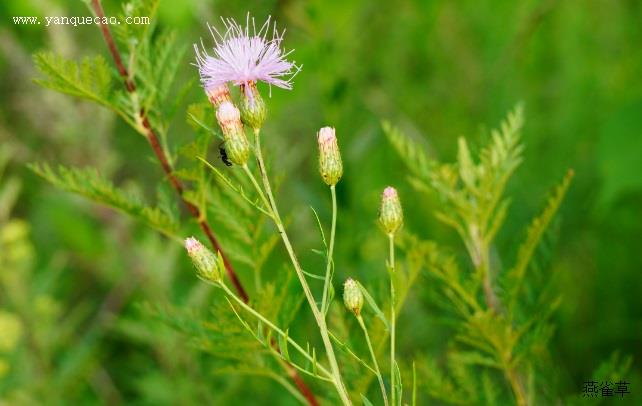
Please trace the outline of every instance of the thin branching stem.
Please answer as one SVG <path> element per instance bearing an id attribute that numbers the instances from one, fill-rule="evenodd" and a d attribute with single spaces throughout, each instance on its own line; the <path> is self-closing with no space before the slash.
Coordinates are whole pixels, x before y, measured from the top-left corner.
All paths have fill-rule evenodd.
<path id="1" fill-rule="evenodd" d="M 327 254 L 327 261 L 321 309 L 325 317 L 329 303 L 327 303 L 329 294 L 329 289 L 331 284 L 332 274 L 332 270 L 334 265 L 333 260 L 333 251 L 334 247 L 336 226 L 337 213 L 336 189 L 335 185 L 331 185 L 330 188 L 332 200 L 332 217 L 330 239 Z"/>
<path id="2" fill-rule="evenodd" d="M 271 329 L 284 338 L 300 353 L 310 362 L 316 365 L 317 368 L 330 379 L 332 378 L 332 374 L 316 360 L 293 339 L 285 332 L 275 325 L 260 313 L 247 304 L 240 298 L 233 293 L 223 282 L 218 284 L 224 291 L 230 297 L 245 310 L 261 321 Z"/>
<path id="3" fill-rule="evenodd" d="M 352 405 L 352 404 L 342 378 L 324 317 L 317 306 L 315 299 L 305 278 L 304 273 L 300 265 L 279 214 L 267 174 L 262 155 L 260 143 L 260 131 L 255 129 L 255 152 L 259 169 L 263 184 L 264 189 L 273 215 L 273 219 L 279 233 L 294 267 L 307 300 L 318 326 L 331 368 L 334 385 L 341 400 L 344 405 Z"/>
<path id="4" fill-rule="evenodd" d="M 244 302 L 249 302 L 249 296 L 214 233 L 204 213 L 195 205 L 185 198 L 183 184 L 174 173 L 173 167 L 160 143 L 155 131 L 150 122 L 144 109 L 132 112 L 140 126 L 134 125 L 129 119 L 125 120 L 138 130 L 143 132 L 159 162 L 164 173 L 189 213 L 197 221 L 199 226 L 210 242 L 216 252 L 220 252 L 223 259 L 226 271 L 236 290 Z M 107 24 L 99 24 L 101 32 L 127 91 L 132 97 L 136 97 L 136 87 L 131 74 L 124 65 L 119 51 Z M 287 371 L 311 406 L 317 406 L 318 402 L 311 391 L 295 370 L 288 367 Z M 90 5 L 92 11 L 99 17 L 104 17 L 104 11 L 100 0 L 91 0 Z"/>
<path id="5" fill-rule="evenodd" d="M 487 307 L 497 315 L 501 312 L 501 302 L 494 292 L 490 262 L 490 249 L 485 237 L 479 231 L 471 235 L 472 244 L 474 251 L 470 253 L 478 273 L 481 274 L 485 300 Z M 515 367 L 511 366 L 509 361 L 503 360 L 504 364 L 504 374 L 511 387 L 518 406 L 524 406 L 527 404 L 526 399 L 526 392 L 519 372 Z"/>
<path id="6" fill-rule="evenodd" d="M 376 375 L 375 369 L 369 365 L 350 349 L 347 344 L 343 342 L 330 331 L 329 330 L 329 334 L 332 340 L 343 349 L 345 350 L 347 354 L 351 356 L 354 360 L 358 362 L 374 374 Z"/>
<path id="7" fill-rule="evenodd" d="M 384 403 L 385 406 L 388 406 L 388 402 L 385 385 L 384 384 L 383 379 L 376 357 L 375 353 L 372 346 L 368 331 L 366 327 L 365 322 L 360 314 L 357 318 L 359 324 L 363 330 L 370 353 L 375 370 L 375 373 L 379 382 L 380 387 Z"/>
<path id="8" fill-rule="evenodd" d="M 196 219 L 200 227 L 216 251 L 221 252 L 227 273 L 239 295 L 247 302 L 249 297 L 231 263 L 228 259 L 205 216 L 198 207 L 185 198 L 184 186 L 176 175 L 168 157 L 159 140 L 157 133 L 150 123 L 147 113 L 144 108 L 138 108 L 131 113 L 136 119 L 135 129 L 145 136 L 158 160 L 163 172 L 191 216 Z M 113 60 L 122 79 L 128 94 L 136 106 L 137 94 L 136 86 L 132 77 L 123 63 L 120 53 L 107 24 L 99 24 L 100 28 Z M 100 0 L 91 0 L 91 8 L 97 17 L 104 17 L 104 12 Z"/>

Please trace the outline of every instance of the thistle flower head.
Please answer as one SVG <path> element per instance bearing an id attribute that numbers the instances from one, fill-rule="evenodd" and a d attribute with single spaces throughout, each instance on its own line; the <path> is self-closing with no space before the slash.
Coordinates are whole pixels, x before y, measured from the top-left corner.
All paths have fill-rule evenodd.
<path id="1" fill-rule="evenodd" d="M 334 128 L 330 127 L 322 127 L 317 134 L 319 149 L 319 170 L 324 182 L 330 186 L 336 185 L 343 175 L 343 169 L 341 157 Z"/>
<path id="2" fill-rule="evenodd" d="M 386 233 L 390 235 L 395 233 L 403 223 L 403 213 L 399 197 L 396 189 L 392 187 L 388 186 L 383 191 L 379 216 L 379 221 Z"/>
<path id="3" fill-rule="evenodd" d="M 216 113 L 217 120 L 222 130 L 224 137 L 226 150 L 230 159 L 234 164 L 242 166 L 246 164 L 249 158 L 250 148 L 249 143 L 245 134 L 241 120 L 241 112 L 229 101 L 224 101 L 219 106 Z"/>
<path id="4" fill-rule="evenodd" d="M 225 28 L 222 34 L 216 28 L 210 27 L 210 31 L 214 39 L 215 44 L 212 55 L 208 54 L 202 43 L 200 47 L 195 43 L 196 60 L 203 87 L 208 91 L 230 82 L 236 85 L 247 85 L 261 81 L 281 88 L 292 89 L 292 79 L 301 68 L 294 63 L 285 59 L 292 51 L 286 52 L 281 48 L 284 31 L 279 32 L 269 17 L 257 32 L 254 18 L 250 18 L 249 12 L 244 27 L 232 19 L 221 19 Z M 272 30 L 271 38 L 267 37 Z"/>
<path id="5" fill-rule="evenodd" d="M 204 280 L 212 282 L 220 282 L 222 279 L 222 273 L 220 265 L 222 263 L 216 255 L 208 249 L 199 241 L 193 237 L 185 239 L 185 247 L 196 269 L 198 277 Z"/>
<path id="6" fill-rule="evenodd" d="M 364 298 L 360 288 L 357 282 L 350 278 L 348 278 L 344 284 L 344 292 L 343 297 L 346 308 L 354 313 L 358 317 L 360 316 L 360 312 L 363 306 Z"/>

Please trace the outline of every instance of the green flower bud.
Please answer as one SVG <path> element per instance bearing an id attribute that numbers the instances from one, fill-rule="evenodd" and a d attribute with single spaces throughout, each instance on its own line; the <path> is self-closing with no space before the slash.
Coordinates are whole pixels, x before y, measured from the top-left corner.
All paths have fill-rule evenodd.
<path id="1" fill-rule="evenodd" d="M 363 306 L 364 299 L 363 294 L 357 282 L 350 278 L 348 278 L 344 284 L 344 290 L 343 297 L 344 303 L 347 309 L 353 312 L 357 317 L 360 316 L 360 313 Z"/>
<path id="2" fill-rule="evenodd" d="M 320 173 L 325 183 L 330 186 L 336 185 L 341 178 L 343 173 L 343 169 L 341 157 L 334 128 L 330 127 L 322 127 L 317 135 L 319 147 L 319 167 Z"/>
<path id="3" fill-rule="evenodd" d="M 242 97 L 241 112 L 241 117 L 244 123 L 257 132 L 261 128 L 266 118 L 267 110 L 265 103 L 257 89 L 255 82 L 250 82 L 247 84 L 241 86 Z"/>
<path id="4" fill-rule="evenodd" d="M 396 189 L 390 186 L 385 188 L 383 193 L 379 215 L 379 221 L 384 230 L 387 234 L 394 234 L 399 229 L 403 222 L 403 214 L 401 204 Z"/>
<path id="5" fill-rule="evenodd" d="M 215 254 L 204 246 L 199 241 L 192 237 L 185 239 L 185 247 L 196 269 L 198 277 L 206 281 L 215 282 L 221 282 L 223 273 L 222 272 L 220 264 L 222 263 Z"/>
<path id="6" fill-rule="evenodd" d="M 240 118 L 240 112 L 230 101 L 224 101 L 219 105 L 216 116 L 224 135 L 225 145 L 226 152 L 232 163 L 242 166 L 246 164 L 248 160 L 250 151 L 250 146 L 244 131 Z"/>
<path id="7" fill-rule="evenodd" d="M 231 102 L 231 96 L 227 85 L 221 85 L 219 86 L 206 89 L 206 93 L 209 100 L 216 109 L 225 101 Z"/>

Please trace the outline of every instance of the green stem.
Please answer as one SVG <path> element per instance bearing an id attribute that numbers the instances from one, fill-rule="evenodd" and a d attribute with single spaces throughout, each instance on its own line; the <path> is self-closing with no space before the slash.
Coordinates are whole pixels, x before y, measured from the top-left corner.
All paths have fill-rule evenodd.
<path id="1" fill-rule="evenodd" d="M 266 207 L 266 209 L 271 211 L 271 206 L 268 201 L 259 184 L 255 177 L 248 167 L 246 163 L 245 165 L 241 166 L 251 181 L 263 203 Z M 271 213 L 270 216 L 273 216 L 273 213 Z"/>
<path id="2" fill-rule="evenodd" d="M 391 313 L 391 325 L 390 348 L 390 363 L 391 385 L 391 391 L 392 405 L 397 406 L 396 391 L 397 382 L 396 384 L 395 358 L 396 320 L 396 302 L 394 282 L 395 272 L 394 233 L 388 234 L 389 240 L 389 256 L 390 278 Z"/>
<path id="3" fill-rule="evenodd" d="M 474 228 L 475 232 L 471 233 L 472 244 L 474 251 L 471 255 L 473 262 L 478 272 L 481 274 L 485 300 L 487 306 L 493 313 L 498 314 L 501 312 L 501 303 L 494 291 L 490 263 L 490 249 L 483 236 Z M 527 404 L 526 397 L 526 392 L 519 373 L 516 369 L 510 366 L 508 362 L 504 362 L 504 374 L 506 379 L 509 383 L 513 392 L 518 406 L 523 406 Z"/>
<path id="4" fill-rule="evenodd" d="M 346 405 L 352 405 L 346 388 L 343 382 L 334 351 L 329 335 L 324 315 L 322 315 L 317 306 L 313 295 L 306 280 L 303 272 L 285 229 L 279 214 L 266 171 L 262 155 L 260 143 L 260 132 L 255 129 L 255 152 L 259 169 L 271 211 L 273 219 L 294 267 L 307 300 L 318 326 L 331 368 L 334 385 L 343 404 Z"/>
<path id="5" fill-rule="evenodd" d="M 335 185 L 331 185 L 330 187 L 332 199 L 332 221 L 331 226 L 330 241 L 328 249 L 328 253 L 325 277 L 322 301 L 321 310 L 324 315 L 327 313 L 326 307 L 330 305 L 327 303 L 329 292 L 329 287 L 331 283 L 331 271 L 333 267 L 333 252 L 334 246 L 336 225 L 337 213 L 336 190 Z"/>
<path id="6" fill-rule="evenodd" d="M 329 378 L 333 377 L 331 373 L 316 360 L 294 340 L 286 333 L 262 315 L 239 298 L 223 283 L 216 284 L 221 287 L 225 292 L 229 296 L 246 311 L 261 321 L 271 329 L 286 339 L 288 343 L 289 343 L 309 361 L 317 366 L 317 368 Z"/>
<path id="7" fill-rule="evenodd" d="M 382 394 L 385 406 L 388 406 L 388 402 L 385 385 L 384 384 L 382 375 L 380 371 L 376 357 L 370 340 L 368 331 L 366 327 L 363 319 L 360 314 L 357 319 L 364 333 L 373 363 L 375 368 L 375 372 L 378 379 Z"/>
<path id="8" fill-rule="evenodd" d="M 518 372 L 513 368 L 507 368 L 506 376 L 510 384 L 512 389 L 518 406 L 526 406 L 527 404 L 525 390 L 522 383 Z"/>

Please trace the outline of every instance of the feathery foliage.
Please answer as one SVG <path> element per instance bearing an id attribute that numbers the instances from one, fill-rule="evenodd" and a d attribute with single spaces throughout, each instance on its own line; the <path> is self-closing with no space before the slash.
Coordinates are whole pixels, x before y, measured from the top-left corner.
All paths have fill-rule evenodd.
<path id="1" fill-rule="evenodd" d="M 408 182 L 420 193 L 438 198 L 441 207 L 433 215 L 456 232 L 462 244 L 450 247 L 416 234 L 411 225 L 397 233 L 402 217 L 401 209 L 392 211 L 399 223 L 380 236 L 389 243 L 388 254 L 380 257 L 380 280 L 357 285 L 362 304 L 345 312 L 337 303 L 333 279 L 336 274 L 334 252 L 337 209 L 336 185 L 330 186 L 332 217 L 329 234 L 324 231 L 323 219 L 313 210 L 323 245 L 320 254 L 326 274 L 311 261 L 301 261 L 287 225 L 296 216 L 281 216 L 278 203 L 284 197 L 272 188 L 261 145 L 263 118 L 249 117 L 254 102 L 264 103 L 259 91 L 249 103 L 245 91 L 233 93 L 232 102 L 242 107 L 243 122 L 236 123 L 242 137 L 255 138 L 249 153 L 257 159 L 242 165 L 223 166 L 212 157 L 230 140 L 222 119 L 216 129 L 216 106 L 203 102 L 187 106 L 187 121 L 195 133 L 192 140 L 180 146 L 169 136 L 171 120 L 194 80 L 175 90 L 175 81 L 185 49 L 174 32 L 163 31 L 152 25 L 117 25 L 112 28 L 124 64 L 118 73 L 100 56 L 77 63 L 49 53 L 38 53 L 33 58 L 43 77 L 36 81 L 45 87 L 108 107 L 149 140 L 162 168 L 180 200 L 216 250 L 216 275 L 228 274 L 228 278 L 206 279 L 191 290 L 188 300 L 179 304 L 166 300 L 150 301 L 141 307 L 144 313 L 175 334 L 171 337 L 208 356 L 202 363 L 209 374 L 264 377 L 277 382 L 299 402 L 310 402 L 300 383 L 312 385 L 315 395 L 329 404 L 377 404 L 373 381 L 378 380 L 384 405 L 417 404 L 417 391 L 446 404 L 531 404 L 555 402 L 558 396 L 539 389 L 551 367 L 547 344 L 553 333 L 551 319 L 561 299 L 532 272 L 534 258 L 570 186 L 572 170 L 554 190 L 540 215 L 529 224 L 524 241 L 511 252 L 499 252 L 495 241 L 509 215 L 510 200 L 504 191 L 522 161 L 521 131 L 525 121 L 521 105 L 509 114 L 482 149 L 472 148 L 464 137 L 458 138 L 456 162 L 442 163 L 430 158 L 420 144 L 389 123 L 383 123 L 383 132 L 408 168 Z M 55 186 L 120 211 L 177 241 L 187 231 L 180 225 L 179 205 L 149 206 L 100 175 L 98 170 L 34 164 L 31 169 Z M 396 318 L 404 313 L 415 292 L 419 285 L 429 292 L 428 299 L 450 331 L 442 358 L 422 353 L 409 363 L 402 348 L 396 353 Z M 154 16 L 160 3 L 156 0 L 141 1 L 126 4 L 121 17 Z M 124 322 L 121 330 L 152 346 L 151 333 Z M 309 315 L 315 321 L 314 335 L 301 327 Z M 229 281 L 231 275 L 241 278 L 250 294 L 247 298 L 236 280 Z M 206 247 L 185 245 L 195 263 L 200 258 L 194 250 Z M 506 270 L 502 259 L 515 256 L 515 263 Z M 613 368 L 607 364 L 599 374 L 608 375 Z M 0 192 L 0 203 L 12 194 Z"/>
<path id="2" fill-rule="evenodd" d="M 546 371 L 546 344 L 552 333 L 550 318 L 560 301 L 542 294 L 536 301 L 536 307 L 525 311 L 519 293 L 528 278 L 527 270 L 539 241 L 557 211 L 570 184 L 572 170 L 554 191 L 542 214 L 535 218 L 528 229 L 526 240 L 518 249 L 516 266 L 506 271 L 499 269 L 500 260 L 493 243 L 508 213 L 509 199 L 504 196 L 505 185 L 521 162 L 523 148 L 520 142 L 520 131 L 523 124 L 523 109 L 519 107 L 510 113 L 499 129 L 491 132 L 490 142 L 474 158 L 464 137 L 458 140 L 457 163 L 443 164 L 428 159 L 419 146 L 398 130 L 384 123 L 384 132 L 412 173 L 410 182 L 421 193 L 436 193 L 443 203 L 443 209 L 435 213 L 436 217 L 457 232 L 468 254 L 473 272 L 469 272 L 450 251 L 434 242 L 413 238 L 412 242 L 423 254 L 435 304 L 451 316 L 446 321 L 456 329 L 451 341 L 446 371 L 438 372 L 439 365 L 432 361 L 418 372 L 427 382 L 438 381 L 441 385 L 431 385 L 429 392 L 432 397 L 454 404 L 509 402 L 511 398 L 519 405 L 538 402 L 539 396 L 532 384 L 533 380 L 544 385 L 545 376 L 534 374 Z M 507 385 L 500 384 L 497 379 L 505 381 Z M 498 390 L 508 386 L 508 391 Z"/>
<path id="3" fill-rule="evenodd" d="M 95 202 L 123 212 L 170 237 L 174 237 L 179 228 L 175 215 L 160 207 L 150 207 L 141 202 L 139 198 L 118 188 L 105 178 L 101 177 L 97 170 L 92 168 L 79 169 L 60 166 L 56 170 L 45 164 L 34 164 L 29 167 L 36 173 L 58 188 L 83 196 Z"/>

